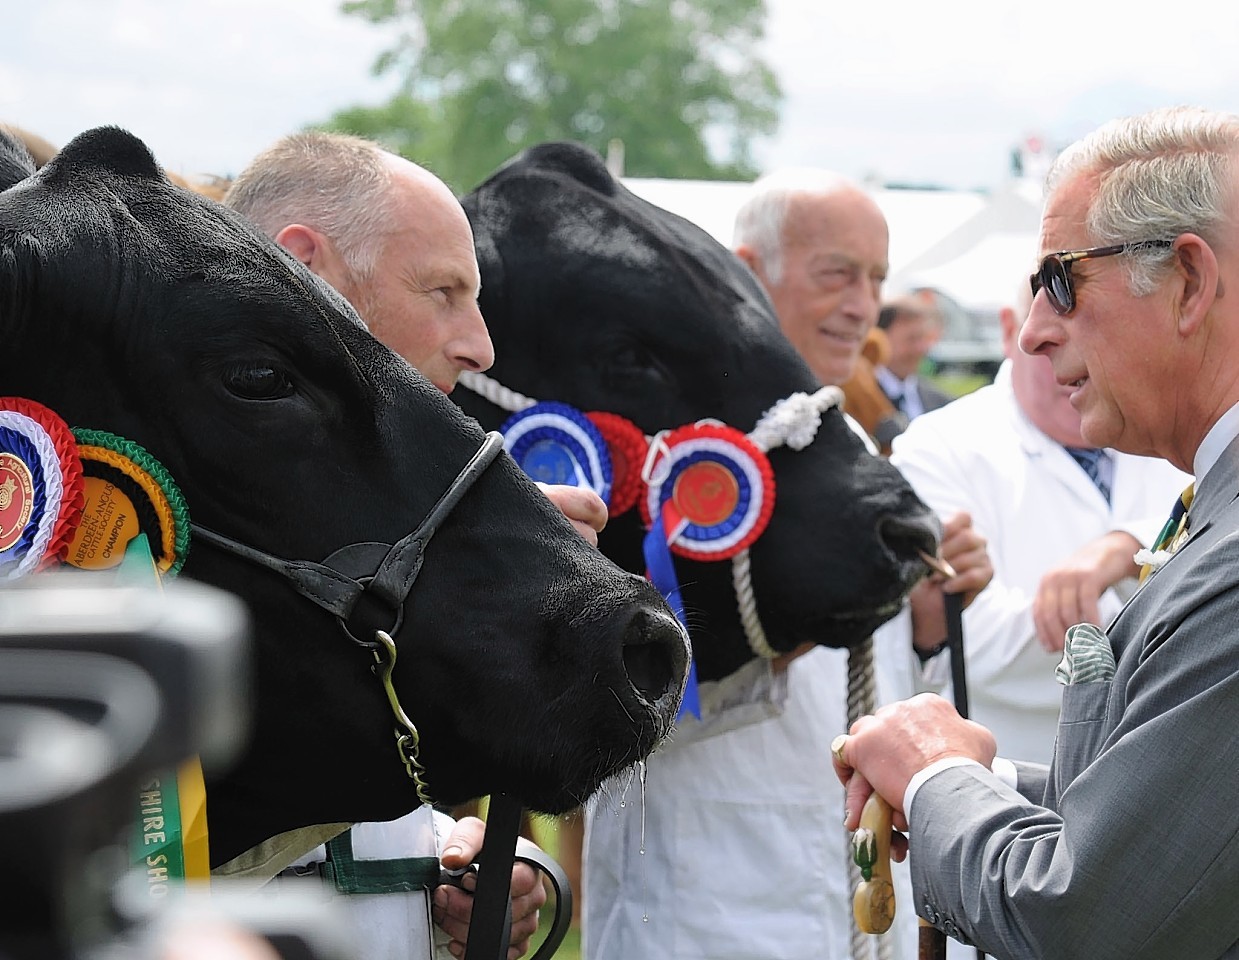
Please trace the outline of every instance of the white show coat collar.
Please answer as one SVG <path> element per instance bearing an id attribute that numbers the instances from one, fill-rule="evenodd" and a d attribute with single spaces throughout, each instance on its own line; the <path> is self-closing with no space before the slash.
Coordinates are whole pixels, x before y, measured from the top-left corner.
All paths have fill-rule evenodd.
<path id="1" fill-rule="evenodd" d="M 1047 471 L 1080 497 L 1095 497 L 1104 501 L 1103 496 L 1077 462 L 1067 452 L 1063 446 L 1036 427 L 1021 408 L 1014 394 L 1011 373 L 1011 360 L 1003 361 L 995 377 L 994 385 L 1003 395 L 1011 412 L 1011 419 L 1023 453 L 1032 460 L 1044 458 Z M 1117 460 L 1113 465 L 1116 474 L 1118 469 Z"/>

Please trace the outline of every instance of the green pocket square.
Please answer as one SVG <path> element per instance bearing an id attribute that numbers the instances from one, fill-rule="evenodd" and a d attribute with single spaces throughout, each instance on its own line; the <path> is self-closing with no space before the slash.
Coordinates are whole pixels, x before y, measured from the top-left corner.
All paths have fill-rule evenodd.
<path id="1" fill-rule="evenodd" d="M 1056 680 L 1065 685 L 1105 681 L 1112 679 L 1115 671 L 1115 661 L 1112 648 L 1107 637 L 1097 626 L 1086 622 L 1070 627 L 1066 632 L 1063 656 L 1055 670 Z"/>

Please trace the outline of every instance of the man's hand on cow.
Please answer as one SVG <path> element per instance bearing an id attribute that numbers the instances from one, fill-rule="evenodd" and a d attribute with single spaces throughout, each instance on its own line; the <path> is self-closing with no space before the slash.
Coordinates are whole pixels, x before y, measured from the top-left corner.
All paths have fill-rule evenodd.
<path id="1" fill-rule="evenodd" d="M 969 513 L 959 512 L 944 522 L 939 555 L 956 573 L 951 579 L 935 572 L 915 586 L 909 595 L 913 629 L 913 644 L 918 650 L 929 651 L 941 644 L 947 634 L 944 596 L 948 593 L 961 593 L 966 608 L 992 579 L 994 570 L 987 551 L 987 541 L 974 529 Z"/>
<path id="2" fill-rule="evenodd" d="M 857 828 L 865 801 L 875 789 L 892 807 L 894 826 L 900 830 L 907 830 L 907 822 L 903 803 L 908 784 L 916 773 L 939 760 L 954 757 L 969 757 L 989 769 L 997 752 L 994 737 L 986 727 L 961 717 L 949 702 L 934 694 L 923 694 L 893 703 L 857 720 L 846 737 L 838 738 L 832 746 L 832 760 L 836 774 L 846 788 L 845 825 L 849 831 Z"/>
<path id="3" fill-rule="evenodd" d="M 1123 531 L 1112 531 L 1086 544 L 1043 575 L 1032 604 L 1032 614 L 1039 642 L 1047 652 L 1062 652 L 1066 630 L 1075 624 L 1084 622 L 1100 625 L 1099 598 L 1107 589 L 1127 577 L 1135 577 L 1140 571 L 1133 558 L 1142 545 L 1130 534 Z"/>
<path id="4" fill-rule="evenodd" d="M 590 488 L 565 485 L 537 483 L 537 485 L 573 525 L 580 534 L 593 545 L 597 547 L 598 539 L 597 534 L 603 530 L 608 520 L 608 512 L 604 501 Z"/>
<path id="5" fill-rule="evenodd" d="M 537 871 L 527 864 L 516 863 L 513 870 L 510 892 L 512 903 L 512 922 L 507 960 L 515 960 L 528 952 L 531 938 L 538 928 L 539 910 L 547 901 L 547 894 Z M 473 906 L 473 891 L 476 885 L 476 876 L 470 872 L 462 880 L 466 890 L 443 884 L 434 891 L 432 911 L 433 919 L 451 938 L 448 948 L 454 957 L 463 957 Z M 484 840 L 485 822 L 473 816 L 460 819 L 448 838 L 441 859 L 444 868 L 461 869 L 476 861 Z"/>

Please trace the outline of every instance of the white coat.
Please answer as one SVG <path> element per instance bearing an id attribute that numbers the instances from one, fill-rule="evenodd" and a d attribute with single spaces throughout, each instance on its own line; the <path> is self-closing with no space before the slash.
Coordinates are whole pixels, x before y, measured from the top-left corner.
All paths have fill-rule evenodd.
<path id="1" fill-rule="evenodd" d="M 432 921 L 430 913 L 430 893 L 423 891 L 406 893 L 339 895 L 326 888 L 323 895 L 335 898 L 337 908 L 350 926 L 349 938 L 358 957 L 375 960 L 454 960 L 446 948 L 447 937 Z M 351 832 L 354 857 L 358 860 L 380 860 L 441 855 L 443 844 L 454 825 L 452 819 L 425 805 L 394 821 L 355 824 Z M 298 867 L 326 860 L 326 848 L 321 846 L 296 861 Z M 294 881 L 302 891 L 304 881 Z"/>
<path id="2" fill-rule="evenodd" d="M 639 782 L 611 787 L 588 808 L 584 855 L 583 956 L 586 960 L 839 960 L 850 957 L 851 886 L 848 874 L 849 838 L 843 827 L 844 793 L 832 770 L 828 744 L 846 728 L 847 653 L 820 648 L 791 662 L 785 684 L 772 678 L 768 663 L 753 663 L 720 684 L 702 684 L 703 724 L 689 718 L 680 723 L 674 738 L 648 759 L 643 805 Z M 913 660 L 907 643 L 899 649 L 876 651 L 878 699 L 892 699 L 911 692 Z M 906 872 L 899 865 L 896 876 L 899 899 L 892 958 L 915 958 L 916 924 Z"/>

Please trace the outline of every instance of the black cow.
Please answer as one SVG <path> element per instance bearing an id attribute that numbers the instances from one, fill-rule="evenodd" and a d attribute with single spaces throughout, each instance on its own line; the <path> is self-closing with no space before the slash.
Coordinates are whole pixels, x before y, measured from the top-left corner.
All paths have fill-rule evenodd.
<path id="1" fill-rule="evenodd" d="M 196 524 L 279 558 L 320 560 L 349 545 L 366 544 L 336 564 L 360 578 L 420 523 L 485 441 L 482 430 L 398 357 L 372 338 L 342 298 L 227 209 L 169 185 L 145 145 L 124 131 L 102 127 L 79 136 L 37 173 L 12 141 L 0 140 L 0 274 L 0 393 L 43 402 L 73 425 L 104 429 L 137 442 L 158 458 L 180 485 Z M 678 705 L 687 656 L 686 640 L 663 601 L 642 578 L 622 571 L 582 540 L 507 456 L 498 457 L 449 513 L 428 547 L 411 596 L 397 608 L 358 609 L 350 623 L 359 642 L 375 638 L 356 624 L 389 626 L 401 615 L 394 689 L 420 732 L 420 756 L 433 797 L 450 803 L 502 789 L 535 808 L 555 813 L 576 804 L 609 774 L 645 755 L 666 732 Z M 373 671 L 371 652 L 349 641 L 336 618 L 294 590 L 288 578 L 197 538 L 184 574 L 238 593 L 252 609 L 257 644 L 254 736 L 241 761 L 226 773 L 207 770 L 212 862 L 221 863 L 274 834 L 307 824 L 392 819 L 419 802 L 394 747 L 392 709 Z"/>
<path id="2" fill-rule="evenodd" d="M 767 409 L 794 392 L 815 393 L 820 385 L 780 331 L 768 298 L 746 266 L 698 227 L 635 196 L 612 178 L 597 154 L 577 144 L 555 143 L 532 148 L 515 158 L 462 200 L 474 229 L 482 276 L 481 306 L 495 345 L 494 381 L 531 399 L 564 402 L 585 411 L 608 411 L 626 417 L 648 434 L 710 417 L 749 432 Z M 825 415 L 815 441 L 804 450 L 774 449 L 769 458 L 777 479 L 776 505 L 768 528 L 750 549 L 756 606 L 771 647 L 784 652 L 806 641 L 837 647 L 852 647 L 897 611 L 908 588 L 927 572 L 919 551 L 936 552 L 937 523 L 894 468 L 870 454 L 836 408 Z M 733 596 L 731 564 L 678 561 L 700 678 L 724 677 L 752 657 Z M 612 520 L 599 541 L 605 552 L 629 570 L 643 571 L 641 517 L 634 511 Z M 488 428 L 498 426 L 509 413 L 468 390 L 457 390 L 453 397 Z"/>

